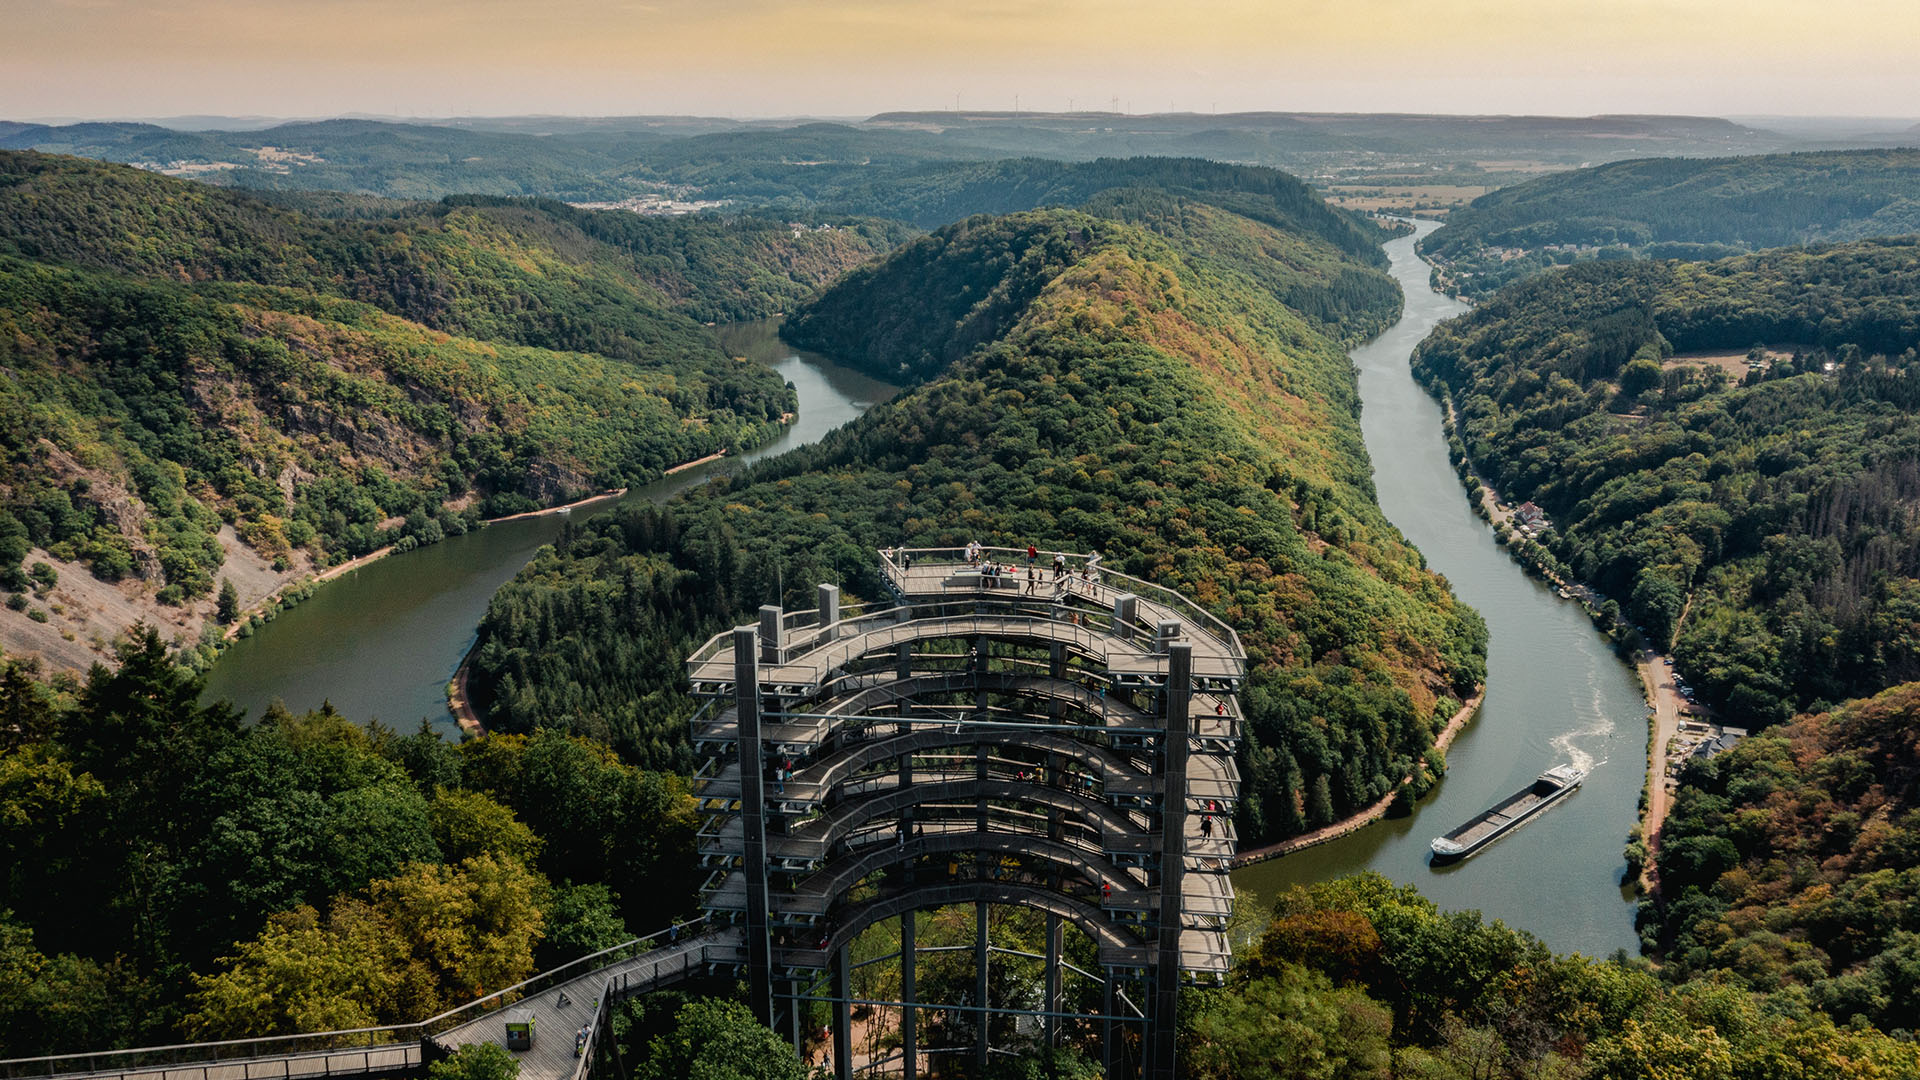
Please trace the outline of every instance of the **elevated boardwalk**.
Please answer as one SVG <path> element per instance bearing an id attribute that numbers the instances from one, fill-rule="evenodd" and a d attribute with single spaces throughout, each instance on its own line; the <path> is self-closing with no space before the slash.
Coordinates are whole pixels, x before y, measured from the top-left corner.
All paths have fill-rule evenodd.
<path id="1" fill-rule="evenodd" d="M 422 1073 L 426 1063 L 471 1043 L 504 1043 L 506 1016 L 526 1011 L 537 1015 L 535 1047 L 513 1053 L 520 1064 L 520 1080 L 574 1080 L 585 1075 L 593 1053 L 575 1054 L 575 1033 L 585 1026 L 596 1041 L 601 1036 L 606 1006 L 613 1000 L 716 972 L 734 973 L 744 961 L 741 932 L 730 925 L 706 930 L 697 923 L 634 940 L 573 962 L 419 1023 L 362 1029 L 0 1061 L 0 1078 L 7 1080 L 319 1080 L 331 1077 L 401 1077 Z"/>

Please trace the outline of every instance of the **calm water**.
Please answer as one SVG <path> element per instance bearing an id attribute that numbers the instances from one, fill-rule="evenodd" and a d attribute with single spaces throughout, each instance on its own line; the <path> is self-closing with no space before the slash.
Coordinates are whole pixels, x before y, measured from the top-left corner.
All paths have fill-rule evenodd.
<path id="1" fill-rule="evenodd" d="M 1368 869 L 1419 887 L 1423 894 L 1447 909 L 1473 909 L 1535 933 L 1557 950 L 1605 956 L 1618 948 L 1637 949 L 1632 898 L 1622 890 L 1624 839 L 1636 819 L 1647 735 L 1643 699 L 1635 679 L 1579 610 L 1527 576 L 1495 545 L 1490 528 L 1473 514 L 1447 458 L 1439 405 L 1413 381 L 1408 362 L 1412 349 L 1438 323 L 1465 308 L 1428 287 L 1428 268 L 1414 253 L 1412 236 L 1387 246 L 1408 302 L 1401 322 L 1354 354 L 1364 408 L 1362 425 L 1384 511 L 1464 600 L 1484 614 L 1491 632 L 1488 690 L 1483 709 L 1451 747 L 1448 776 L 1408 818 L 1385 820 L 1331 843 L 1242 869 L 1233 876 L 1243 906 L 1264 908 L 1286 884 L 1315 881 Z M 1438 869 L 1429 866 L 1428 842 L 1522 787 L 1550 765 L 1571 760 L 1595 766 L 1582 788 L 1540 817 L 1461 863 Z"/>
<path id="2" fill-rule="evenodd" d="M 449 735 L 458 732 L 445 706 L 445 688 L 471 644 L 490 597 L 559 532 L 566 517 L 553 515 L 496 524 L 441 543 L 377 561 L 321 587 L 316 594 L 228 650 L 210 672 L 207 695 L 232 700 L 256 716 L 278 697 L 296 712 L 316 708 L 326 699 L 349 718 L 381 720 L 408 731 L 424 716 Z M 721 328 L 721 342 L 729 353 L 768 364 L 795 386 L 800 403 L 795 421 L 777 440 L 749 454 L 704 465 L 629 492 L 622 501 L 661 501 L 738 465 L 813 442 L 896 392 L 896 388 L 779 342 L 772 320 Z M 574 512 L 585 517 L 612 504 Z"/>

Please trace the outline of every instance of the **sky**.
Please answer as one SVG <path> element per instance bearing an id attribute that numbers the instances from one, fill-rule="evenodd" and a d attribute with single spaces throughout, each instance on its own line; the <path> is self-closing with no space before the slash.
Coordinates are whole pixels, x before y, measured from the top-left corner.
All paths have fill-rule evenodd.
<path id="1" fill-rule="evenodd" d="M 425 117 L 551 113 L 580 115 L 861 116 L 894 109 L 1190 111 L 1388 111 L 1578 115 L 1613 112 L 1886 116 L 1920 114 L 1920 3 L 1907 0 L 1090 0 L 365 0 L 0 0 L 0 119 L 158 117 L 197 114 L 303 117 L 360 113 Z"/>

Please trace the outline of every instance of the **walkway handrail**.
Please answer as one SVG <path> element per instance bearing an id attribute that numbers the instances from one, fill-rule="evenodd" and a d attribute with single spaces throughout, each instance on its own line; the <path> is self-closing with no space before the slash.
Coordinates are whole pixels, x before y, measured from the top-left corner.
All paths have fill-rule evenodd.
<path id="1" fill-rule="evenodd" d="M 965 601 L 956 598 L 946 603 L 904 605 L 896 607 L 869 607 L 828 626 L 809 625 L 791 640 L 782 643 L 777 665 L 797 662 L 821 648 L 841 645 L 879 631 L 912 623 L 922 625 L 956 617 L 932 612 L 949 606 L 959 611 L 976 610 L 984 598 L 974 597 Z M 1185 618 L 1193 631 L 1204 633 L 1224 645 L 1236 667 L 1243 671 L 1246 655 L 1237 633 L 1225 622 L 1180 593 L 1124 573 L 1101 570 L 1103 578 L 1127 583 L 1123 586 L 1103 583 L 1101 590 L 1130 591 L 1150 605 L 1157 605 Z M 733 630 L 725 630 L 712 636 L 691 654 L 685 662 L 689 676 L 699 682 L 707 665 L 732 650 Z M 965 562 L 955 549 L 889 549 L 880 553 L 884 571 L 892 581 L 902 580 L 902 572 L 895 560 L 901 552 L 926 556 L 915 561 L 958 565 Z M 1048 599 L 1026 596 L 1010 585 L 1007 596 L 986 597 L 1037 621 L 1052 621 L 1059 617 Z M 1149 652 L 1156 627 L 1147 619 L 1127 625 L 1135 646 Z M 1110 637 L 1089 625 L 1083 645 Z M 1095 612 L 1095 624 L 1111 623 L 1111 616 Z M 1014 557 L 1024 554 L 1010 549 L 985 549 Z M 1069 584 L 1066 594 L 1067 599 L 1082 600 Z M 899 616 L 910 609 L 914 616 L 903 623 Z"/>
<path id="2" fill-rule="evenodd" d="M 1163 605 L 1178 610 L 1204 625 L 1207 632 L 1229 645 L 1236 656 L 1245 657 L 1245 652 L 1236 631 L 1221 619 L 1178 591 L 1109 568 L 1102 563 L 1095 563 L 1104 582 L 1127 581 L 1136 595 L 1148 596 Z M 901 553 L 912 555 L 915 563 L 966 564 L 964 548 L 893 548 L 882 550 L 880 557 L 888 577 L 896 582 L 900 580 L 902 571 L 896 560 Z M 1024 549 L 987 547 L 980 550 L 1002 557 L 1011 565 L 1022 565 L 1026 554 Z M 1062 552 L 1071 560 L 1076 559 L 1085 565 L 1091 553 Z M 1050 565 L 1042 563 L 1041 570 L 1050 573 Z M 1050 558 L 1052 552 L 1042 551 L 1041 556 Z"/>
<path id="3" fill-rule="evenodd" d="M 0 1060 L 0 1078 L 46 1077 L 250 1058 L 289 1057 L 304 1054 L 392 1046 L 436 1035 L 473 1019 L 472 1015 L 520 1000 L 537 990 L 578 977 L 612 960 L 643 952 L 662 937 L 678 935 L 709 921 L 703 914 L 696 919 L 589 954 L 423 1020 L 409 1023 L 339 1030 Z M 63 1070 L 58 1067 L 64 1063 L 77 1067 Z"/>

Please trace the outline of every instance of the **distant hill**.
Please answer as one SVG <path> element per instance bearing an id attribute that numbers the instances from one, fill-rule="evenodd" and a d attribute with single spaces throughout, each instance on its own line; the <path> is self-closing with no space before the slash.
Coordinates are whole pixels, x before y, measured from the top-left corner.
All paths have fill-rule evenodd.
<path id="1" fill-rule="evenodd" d="M 1422 242 L 1422 252 L 1440 264 L 1442 281 L 1462 295 L 1486 295 L 1503 284 L 1549 267 L 1592 258 L 1649 257 L 1713 258 L 1766 247 L 1920 232 L 1920 149 L 1840 151 L 1727 158 L 1634 160 L 1549 176 L 1482 195 Z"/>
<path id="2" fill-rule="evenodd" d="M 22 564 L 32 547 L 77 573 L 119 582 L 192 641 L 224 564 L 238 553 L 284 573 L 328 565 L 390 543 L 426 543 L 475 520 L 649 479 L 677 462 L 769 438 L 793 400 L 775 373 L 727 358 L 695 317 L 754 317 L 782 310 L 899 239 L 896 230 L 864 226 L 802 231 L 769 220 L 651 219 L 496 198 L 408 204 L 338 196 L 262 198 L 113 165 L 34 153 L 0 153 L 0 396 L 0 588 L 53 605 Z M 18 598 L 0 616 L 0 640 L 12 644 L 58 631 L 40 608 Z M 82 620 L 90 605 L 65 605 Z"/>
<path id="3" fill-rule="evenodd" d="M 882 189 L 922 166 L 1017 157 L 1070 161 L 1148 157 L 1194 157 L 1276 167 L 1348 181 L 1388 173 L 1399 182 L 1488 185 L 1536 172 L 1628 157 L 1762 152 L 1788 148 L 1792 140 L 1722 120 L 1691 117 L 1515 117 L 1270 113 L 925 113 L 885 113 L 860 122 L 747 122 L 695 117 L 520 117 L 398 121 L 345 119 L 209 130 L 195 117 L 181 131 L 144 123 L 17 125 L 0 129 L 0 148 L 38 149 L 132 163 L 217 184 L 265 189 L 354 191 L 401 198 L 434 198 L 457 193 L 550 197 L 572 201 L 616 200 L 666 189 L 801 214 L 828 196 Z M 929 228 L 956 218 L 914 218 Z"/>
<path id="4" fill-rule="evenodd" d="M 1167 159 L 1077 166 L 1039 162 L 1001 163 L 976 172 L 966 194 L 977 201 L 995 189 L 1008 202 L 1077 205 L 1096 217 L 1176 231 L 1193 246 L 1189 258 L 1204 264 L 1217 261 L 1239 275 L 1258 274 L 1257 283 L 1334 340 L 1355 341 L 1380 331 L 1399 313 L 1398 290 L 1377 272 L 1381 251 L 1358 225 L 1335 213 L 1292 178 L 1262 170 Z M 842 283 L 791 317 L 782 329 L 788 339 L 895 381 L 919 381 L 936 376 L 976 348 L 1001 337 L 1056 275 L 1083 257 L 1099 237 L 1096 231 L 1048 228 L 1008 232 L 999 218 L 983 214 L 911 243 L 885 262 L 856 269 Z M 1103 184 L 1145 184 L 1157 177 L 1165 186 L 1119 186 L 1085 197 Z M 1022 174 L 1006 168 L 1015 164 L 1032 167 Z"/>

